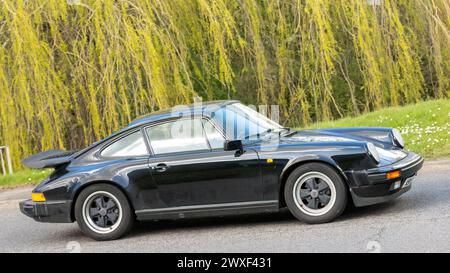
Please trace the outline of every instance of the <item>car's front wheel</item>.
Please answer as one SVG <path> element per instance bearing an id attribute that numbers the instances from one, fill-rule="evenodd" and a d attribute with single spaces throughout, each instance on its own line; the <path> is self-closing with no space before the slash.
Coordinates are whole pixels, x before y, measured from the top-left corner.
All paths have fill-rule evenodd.
<path id="1" fill-rule="evenodd" d="M 333 220 L 341 214 L 345 208 L 347 203 L 347 191 L 343 180 L 339 174 L 332 168 L 326 164 L 318 163 L 308 163 L 297 168 L 290 174 L 286 181 L 284 194 L 287 206 L 293 215 L 298 219 L 304 222 L 312 224 L 326 223 Z"/>
<path id="2" fill-rule="evenodd" d="M 125 195 L 119 189 L 112 185 L 106 184 L 95 184 L 84 189 L 79 195 L 76 201 L 74 211 L 76 220 L 82 232 L 86 235 L 96 240 L 113 240 L 119 238 L 129 231 L 134 221 L 134 216 L 128 201 Z"/>

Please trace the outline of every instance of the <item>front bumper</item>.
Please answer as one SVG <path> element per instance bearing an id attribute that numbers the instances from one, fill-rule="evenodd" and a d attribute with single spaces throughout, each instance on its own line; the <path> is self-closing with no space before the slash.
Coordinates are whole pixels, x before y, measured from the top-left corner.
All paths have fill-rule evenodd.
<path id="1" fill-rule="evenodd" d="M 350 191 L 354 203 L 357 207 L 370 205 L 388 201 L 396 198 L 411 189 L 411 185 L 404 187 L 406 179 L 415 176 L 422 167 L 424 161 L 422 157 L 414 153 L 410 152 L 405 158 L 393 164 L 377 168 L 366 170 L 345 172 L 350 182 Z M 400 177 L 393 179 L 387 179 L 386 174 L 391 171 L 394 171 L 399 169 L 400 173 Z M 400 188 L 394 188 L 394 183 L 400 181 Z"/>
<path id="2" fill-rule="evenodd" d="M 22 213 L 29 217 L 30 217 L 39 222 L 64 223 L 69 223 L 73 222 L 71 215 L 71 201 L 54 201 L 38 202 L 34 202 L 30 199 L 28 199 L 19 203 L 20 209 Z"/>

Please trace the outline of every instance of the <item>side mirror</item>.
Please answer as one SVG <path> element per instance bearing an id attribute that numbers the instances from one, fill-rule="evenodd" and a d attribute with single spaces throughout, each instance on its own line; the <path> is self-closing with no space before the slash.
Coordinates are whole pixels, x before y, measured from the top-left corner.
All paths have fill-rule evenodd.
<path id="1" fill-rule="evenodd" d="M 241 153 L 243 152 L 243 148 L 242 141 L 240 140 L 226 140 L 224 144 L 224 150 L 227 151 L 236 151 Z"/>

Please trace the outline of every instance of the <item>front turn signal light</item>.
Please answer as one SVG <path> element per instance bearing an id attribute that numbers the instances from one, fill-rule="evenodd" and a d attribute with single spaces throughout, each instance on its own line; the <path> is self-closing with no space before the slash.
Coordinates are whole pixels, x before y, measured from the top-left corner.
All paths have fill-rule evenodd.
<path id="1" fill-rule="evenodd" d="M 387 179 L 392 179 L 400 177 L 400 171 L 398 170 L 394 171 L 392 171 L 387 173 L 386 176 Z"/>
<path id="2" fill-rule="evenodd" d="M 32 193 L 32 201 L 37 202 L 44 202 L 46 201 L 45 197 L 43 193 Z"/>

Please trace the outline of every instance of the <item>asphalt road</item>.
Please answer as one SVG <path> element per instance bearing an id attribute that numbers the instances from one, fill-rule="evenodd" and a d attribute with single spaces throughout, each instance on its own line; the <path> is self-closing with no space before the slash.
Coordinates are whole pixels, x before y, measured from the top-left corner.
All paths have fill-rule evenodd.
<path id="1" fill-rule="evenodd" d="M 450 159 L 441 161 L 427 162 L 415 181 L 411 190 L 393 202 L 362 208 L 350 208 L 337 220 L 331 223 L 319 225 L 309 225 L 298 222 L 286 211 L 276 214 L 188 220 L 150 222 L 137 225 L 128 236 L 120 240 L 109 242 L 97 242 L 83 236 L 79 230 L 77 224 L 54 224 L 38 223 L 20 213 L 17 202 L 29 196 L 31 188 L 24 188 L 0 192 L 0 252 L 182 252 L 450 252 Z"/>

